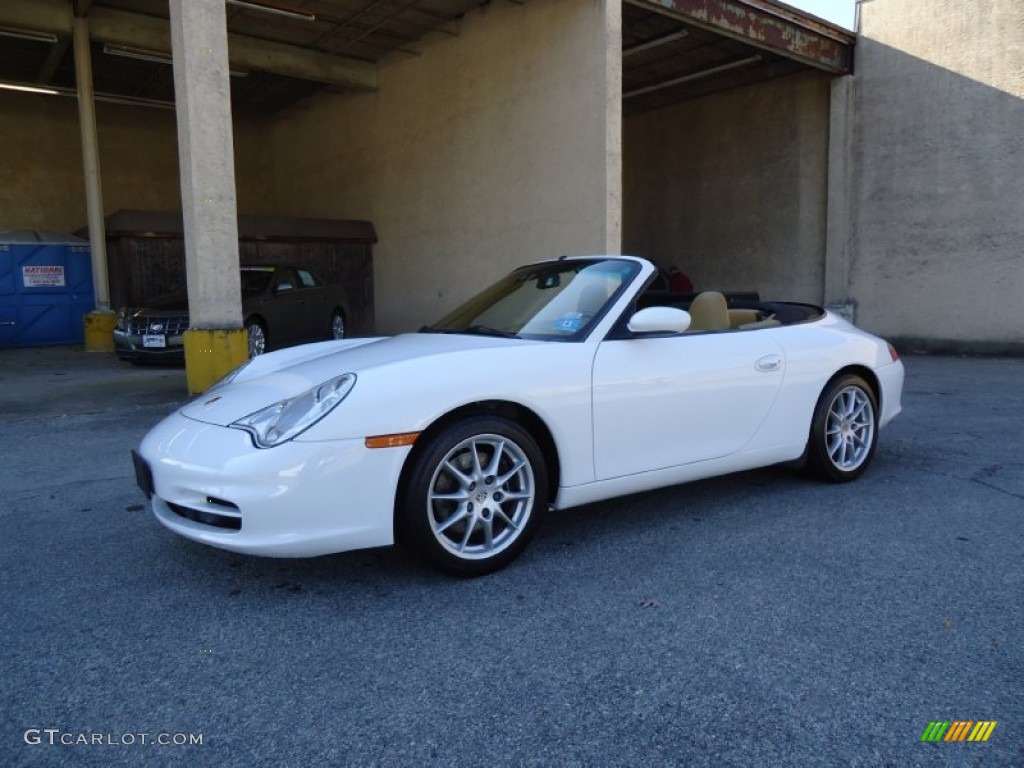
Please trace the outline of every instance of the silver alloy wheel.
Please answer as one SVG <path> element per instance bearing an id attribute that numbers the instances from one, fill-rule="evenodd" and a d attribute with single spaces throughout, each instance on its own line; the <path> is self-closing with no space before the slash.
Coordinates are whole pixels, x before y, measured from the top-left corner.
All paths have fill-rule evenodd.
<path id="1" fill-rule="evenodd" d="M 247 325 L 249 352 L 250 359 L 260 355 L 264 353 L 266 345 L 266 336 L 262 326 L 255 322 Z"/>
<path id="2" fill-rule="evenodd" d="M 444 549 L 460 558 L 475 560 L 490 558 L 511 546 L 525 529 L 533 508 L 536 490 L 532 466 L 524 450 L 509 438 L 493 434 L 481 434 L 463 440 L 449 450 L 432 474 L 426 501 L 428 518 L 432 533 Z"/>
<path id="3" fill-rule="evenodd" d="M 846 472 L 855 470 L 862 465 L 871 452 L 875 427 L 875 412 L 871 399 L 865 391 L 857 386 L 847 386 L 837 393 L 830 404 L 825 425 L 825 444 L 829 459 L 836 468 Z"/>
<path id="4" fill-rule="evenodd" d="M 340 312 L 336 312 L 332 315 L 331 322 L 331 337 L 335 340 L 343 339 L 345 336 L 345 322 L 343 317 Z"/>

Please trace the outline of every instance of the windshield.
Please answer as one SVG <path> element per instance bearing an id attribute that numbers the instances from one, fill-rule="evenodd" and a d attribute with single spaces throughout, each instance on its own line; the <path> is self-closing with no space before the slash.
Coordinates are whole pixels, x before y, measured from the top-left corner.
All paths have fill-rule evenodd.
<path id="1" fill-rule="evenodd" d="M 433 325 L 423 328 L 424 332 L 470 333 L 544 340 L 581 340 L 641 269 L 639 264 L 629 260 L 605 259 L 601 260 L 565 260 L 520 268 L 471 299 Z"/>

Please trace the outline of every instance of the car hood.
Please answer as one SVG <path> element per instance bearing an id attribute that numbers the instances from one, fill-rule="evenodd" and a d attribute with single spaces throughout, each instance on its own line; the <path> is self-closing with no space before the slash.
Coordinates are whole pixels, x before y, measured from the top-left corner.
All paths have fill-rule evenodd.
<path id="1" fill-rule="evenodd" d="M 170 314 L 187 314 L 188 310 L 188 302 L 187 295 L 182 293 L 172 293 L 162 295 L 154 298 L 149 301 L 142 307 L 136 307 L 131 310 L 133 315 Z"/>
<path id="2" fill-rule="evenodd" d="M 227 386 L 217 385 L 182 408 L 181 414 L 198 421 L 225 426 L 261 409 L 306 391 L 344 373 L 363 374 L 393 367 L 393 376 L 399 379 L 410 374 L 417 361 L 440 356 L 464 356 L 501 348 L 510 348 L 552 343 L 527 340 L 460 334 L 413 333 L 393 337 L 331 341 L 304 345 L 267 354 L 254 359 Z M 415 378 L 410 378 L 410 393 L 415 385 Z"/>

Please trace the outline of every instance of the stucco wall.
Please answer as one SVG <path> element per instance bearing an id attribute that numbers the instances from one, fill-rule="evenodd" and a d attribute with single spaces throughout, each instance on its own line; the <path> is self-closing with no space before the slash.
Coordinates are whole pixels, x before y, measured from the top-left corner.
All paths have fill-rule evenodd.
<path id="1" fill-rule="evenodd" d="M 829 120 L 829 77 L 815 73 L 802 73 L 632 116 L 624 120 L 624 251 L 659 261 L 663 266 L 678 265 L 700 289 L 760 290 L 762 297 L 820 302 L 823 296 Z"/>
<path id="2" fill-rule="evenodd" d="M 857 324 L 880 333 L 941 348 L 950 340 L 964 350 L 991 351 L 1024 347 L 1019 308 L 1024 295 L 1024 4 L 1017 0 L 875 0 L 862 6 L 862 34 L 858 43 L 854 98 L 856 119 L 853 136 L 851 296 L 857 303 Z"/>
<path id="3" fill-rule="evenodd" d="M 619 251 L 619 147 L 621 78 L 617 57 L 607 57 L 609 45 L 620 45 L 621 5 L 615 0 L 549 0 L 525 4 L 497 3 L 467 13 L 457 37 L 439 36 L 425 43 L 421 57 L 394 57 L 380 66 L 378 93 L 350 96 L 322 93 L 282 115 L 270 131 L 276 208 L 282 214 L 371 219 L 381 239 L 374 254 L 378 330 L 389 334 L 429 322 L 517 264 L 567 253 Z"/>
<path id="4" fill-rule="evenodd" d="M 0 91 L 0 230 L 32 228 L 73 232 L 87 224 L 77 103 L 72 99 Z M 107 214 L 125 208 L 180 210 L 175 119 L 174 112 L 98 102 L 97 121 L 105 210 Z M 271 213 L 268 168 L 259 125 L 244 121 L 235 121 L 235 145 L 239 208 L 244 213 Z"/>

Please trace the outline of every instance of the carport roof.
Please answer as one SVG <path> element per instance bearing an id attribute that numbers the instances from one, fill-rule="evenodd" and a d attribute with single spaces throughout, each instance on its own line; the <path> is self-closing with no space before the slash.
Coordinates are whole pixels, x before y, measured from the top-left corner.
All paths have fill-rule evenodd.
<path id="1" fill-rule="evenodd" d="M 232 100 L 235 111 L 267 114 L 281 109 L 319 89 L 373 89 L 375 80 L 374 63 L 388 55 L 420 56 L 419 42 L 430 33 L 458 36 L 460 21 L 467 10 L 481 4 L 476 0 L 247 0 L 226 0 L 232 71 Z M 95 90 L 107 100 L 128 100 L 152 106 L 173 106 L 174 93 L 167 0 L 75 0 L 76 13 L 89 18 Z M 71 50 L 72 0 L 1 0 L 0 15 L 0 80 L 73 91 L 75 84 L 73 54 Z"/>
<path id="2" fill-rule="evenodd" d="M 855 34 L 787 5 L 766 0 L 626 0 L 623 21 L 623 84 L 624 108 L 627 113 L 643 111 L 811 68 L 835 75 L 851 73 Z"/>
<path id="3" fill-rule="evenodd" d="M 429 35 L 458 35 L 461 18 L 471 9 L 491 0 L 227 0 L 233 108 L 238 113 L 269 115 L 318 90 L 375 89 L 376 63 L 386 56 L 419 56 L 423 39 Z M 839 75 L 851 71 L 854 34 L 807 14 L 772 0 L 625 0 L 623 23 L 624 110 L 631 113 L 786 74 L 810 67 Z M 73 95 L 75 78 L 70 36 L 74 13 L 89 17 L 94 81 L 99 99 L 173 107 L 174 87 L 169 51 L 168 0 L 1 0 L 0 7 L 0 81 L 49 87 Z M 544 0 L 499 0 L 521 3 Z"/>

